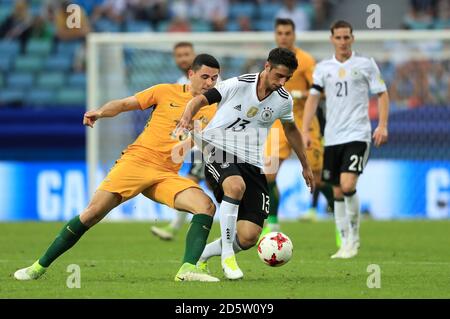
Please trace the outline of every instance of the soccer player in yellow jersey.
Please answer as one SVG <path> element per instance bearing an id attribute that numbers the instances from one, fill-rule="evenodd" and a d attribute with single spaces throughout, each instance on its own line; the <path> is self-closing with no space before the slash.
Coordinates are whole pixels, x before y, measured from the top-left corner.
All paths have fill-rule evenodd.
<path id="1" fill-rule="evenodd" d="M 191 85 L 171 84 L 159 84 L 124 99 L 110 101 L 97 110 L 89 111 L 84 114 L 83 124 L 92 127 L 99 118 L 113 117 L 123 112 L 135 110 L 142 110 L 151 107 L 155 108 L 151 118 L 138 138 L 127 148 L 102 182 L 85 210 L 66 224 L 44 254 L 32 266 L 15 271 L 14 277 L 19 280 L 29 280 L 39 278 L 56 258 L 73 246 L 85 232 L 100 221 L 115 207 L 141 193 L 148 198 L 179 210 L 187 211 L 194 214 L 186 239 L 186 246 L 183 264 L 175 277 L 175 281 L 220 281 L 198 269 L 195 266 L 206 244 L 215 211 L 215 206 L 212 201 L 195 182 L 178 175 L 183 160 L 174 160 L 174 148 L 180 142 L 172 137 L 172 133 L 175 129 L 188 101 L 214 87 L 219 73 L 219 64 L 215 58 L 206 54 L 196 56 L 189 74 Z M 215 114 L 216 106 L 210 105 L 202 108 L 195 118 L 205 123 Z"/>
<path id="2" fill-rule="evenodd" d="M 277 18 L 275 22 L 275 40 L 278 47 L 287 49 L 295 53 L 299 65 L 290 80 L 286 82 L 285 87 L 290 93 L 294 101 L 294 106 L 293 111 L 296 124 L 301 129 L 305 101 L 312 83 L 312 75 L 315 65 L 315 59 L 308 53 L 295 46 L 295 23 L 290 19 Z M 316 188 L 324 193 L 329 203 L 333 203 L 331 187 L 326 185 L 321 182 L 321 174 L 323 162 L 323 148 L 321 140 L 320 126 L 317 117 L 314 117 L 310 130 L 311 144 L 306 151 L 307 157 L 315 178 Z M 268 166 L 273 167 L 273 163 L 279 162 L 280 167 L 284 160 L 290 156 L 291 148 L 283 132 L 281 123 L 278 119 L 274 124 L 266 142 L 265 154 L 268 161 Z M 277 215 L 278 211 L 279 196 L 276 184 L 276 177 L 277 173 L 265 173 L 268 181 L 270 200 L 270 210 L 267 225 L 262 234 L 272 231 L 278 231 L 279 227 Z M 278 142 L 272 140 L 278 136 Z M 273 130 L 279 130 L 275 134 Z"/>

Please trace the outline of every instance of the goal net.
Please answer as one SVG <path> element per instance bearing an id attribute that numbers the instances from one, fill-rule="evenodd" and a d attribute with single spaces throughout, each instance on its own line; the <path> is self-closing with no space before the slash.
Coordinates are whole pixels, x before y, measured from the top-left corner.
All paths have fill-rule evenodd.
<path id="1" fill-rule="evenodd" d="M 355 31 L 354 50 L 364 55 L 375 57 L 390 91 L 391 101 L 390 143 L 385 147 L 371 151 L 371 159 L 388 160 L 439 160 L 450 157 L 449 119 L 441 106 L 449 107 L 450 71 L 450 36 L 449 32 Z M 113 34 L 99 33 L 90 34 L 88 38 L 88 109 L 96 109 L 108 101 L 132 95 L 141 90 L 159 83 L 174 83 L 181 75 L 172 58 L 172 49 L 175 43 L 182 41 L 193 42 L 196 53 L 210 53 L 220 61 L 222 79 L 261 70 L 270 49 L 274 47 L 273 33 L 117 33 Z M 93 129 L 87 129 L 87 156 L 89 193 L 93 192 L 126 147 L 138 136 L 151 116 L 152 110 L 122 113 L 117 117 L 98 121 Z M 300 211 L 305 211 L 309 205 L 309 196 L 299 174 L 295 176 L 282 167 L 279 178 L 284 181 L 279 185 L 284 199 L 280 209 L 280 217 L 297 218 Z M 173 215 L 171 210 L 140 196 L 115 210 L 110 218 L 125 219 L 166 219 Z M 306 32 L 297 35 L 297 45 L 313 55 L 317 61 L 331 57 L 334 51 L 329 41 L 329 32 Z M 370 104 L 370 117 L 376 119 L 377 109 L 375 104 Z"/>

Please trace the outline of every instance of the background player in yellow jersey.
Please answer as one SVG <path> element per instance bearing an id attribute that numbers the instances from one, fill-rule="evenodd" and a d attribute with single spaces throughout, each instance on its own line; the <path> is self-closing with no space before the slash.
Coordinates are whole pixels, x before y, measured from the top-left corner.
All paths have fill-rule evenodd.
<path id="1" fill-rule="evenodd" d="M 285 48 L 295 53 L 299 65 L 297 69 L 290 80 L 285 84 L 285 88 L 289 91 L 294 101 L 294 106 L 293 111 L 296 124 L 301 129 L 305 101 L 312 83 L 312 75 L 315 65 L 315 59 L 308 53 L 295 46 L 295 23 L 290 19 L 284 19 L 280 18 L 275 20 L 275 40 L 278 47 Z M 315 178 L 316 190 L 324 193 L 331 206 L 333 202 L 332 191 L 331 187 L 321 182 L 321 172 L 323 164 L 323 148 L 321 140 L 320 126 L 317 117 L 314 117 L 310 130 L 311 142 L 310 146 L 306 150 L 308 159 Z M 270 165 L 277 161 L 281 165 L 283 161 L 289 157 L 291 153 L 291 148 L 283 132 L 281 123 L 278 119 L 274 124 L 268 137 L 266 144 L 265 155 L 270 161 L 268 165 L 274 167 Z M 265 173 L 268 181 L 270 200 L 270 212 L 268 218 L 267 225 L 262 234 L 272 231 L 278 231 L 279 227 L 277 215 L 278 213 L 279 195 L 276 183 L 276 177 L 277 173 Z M 271 140 L 279 136 L 278 142 Z M 273 130 L 278 130 L 278 133 L 274 133 Z"/>
<path id="2" fill-rule="evenodd" d="M 127 148 L 102 182 L 85 210 L 66 224 L 44 254 L 31 266 L 15 272 L 14 277 L 19 280 L 28 280 L 40 278 L 54 260 L 74 245 L 86 231 L 103 219 L 113 208 L 141 193 L 148 198 L 176 209 L 194 213 L 186 239 L 186 246 L 183 264 L 175 277 L 175 281 L 219 281 L 218 279 L 198 270 L 195 266 L 206 244 L 215 211 L 215 206 L 212 201 L 195 182 L 177 175 L 183 160 L 174 161 L 173 150 L 179 142 L 173 139 L 172 135 L 188 101 L 214 87 L 219 73 L 219 64 L 215 58 L 206 54 L 196 56 L 189 74 L 191 85 L 171 84 L 159 84 L 124 99 L 110 101 L 97 110 L 85 112 L 82 124 L 92 127 L 99 118 L 113 117 L 123 112 L 144 109 L 155 106 L 153 114 L 140 136 Z M 194 119 L 200 119 L 206 124 L 215 113 L 216 105 L 210 105 L 201 109 Z"/>
<path id="3" fill-rule="evenodd" d="M 193 44 L 190 42 L 179 42 L 174 45 L 172 53 L 175 63 L 183 75 L 177 79 L 176 83 L 181 84 L 189 84 L 189 71 L 192 65 L 195 55 Z M 164 240 L 171 240 L 174 238 L 185 222 L 187 216 L 186 212 L 178 211 L 169 224 L 161 227 L 153 226 L 150 229 L 152 234 Z M 197 183 L 199 183 L 201 179 L 204 179 L 203 175 L 204 168 L 202 164 L 192 161 L 191 168 L 186 177 Z M 192 151 L 192 158 L 194 154 L 194 151 Z"/>

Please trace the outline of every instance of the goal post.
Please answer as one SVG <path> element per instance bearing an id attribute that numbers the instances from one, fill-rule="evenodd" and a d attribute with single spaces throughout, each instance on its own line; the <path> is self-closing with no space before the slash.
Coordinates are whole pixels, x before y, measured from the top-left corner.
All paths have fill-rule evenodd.
<path id="1" fill-rule="evenodd" d="M 216 57 L 221 65 L 221 78 L 225 79 L 245 73 L 260 71 L 270 49 L 275 47 L 273 32 L 214 33 L 92 33 L 88 35 L 87 56 L 87 110 L 93 110 L 98 108 L 108 101 L 132 95 L 141 90 L 159 83 L 174 83 L 181 74 L 172 60 L 172 49 L 175 43 L 182 41 L 192 42 L 196 53 L 209 53 Z M 450 61 L 450 33 L 445 31 L 362 31 L 354 30 L 355 42 L 352 49 L 362 54 L 372 57 L 379 63 L 394 65 L 422 59 Z M 96 122 L 94 129 L 87 128 L 87 155 L 88 189 L 91 196 L 114 162 L 120 157 L 122 150 L 136 138 L 151 115 L 151 110 L 124 113 L 114 118 L 104 119 Z M 329 40 L 330 31 L 297 32 L 297 45 L 311 54 L 318 61 L 332 56 L 334 50 Z M 390 82 L 395 75 L 390 74 L 386 76 Z"/>

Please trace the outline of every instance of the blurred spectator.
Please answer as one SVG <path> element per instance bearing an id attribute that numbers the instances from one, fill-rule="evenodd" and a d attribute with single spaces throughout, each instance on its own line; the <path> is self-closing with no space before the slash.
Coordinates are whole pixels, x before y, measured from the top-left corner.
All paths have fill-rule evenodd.
<path id="1" fill-rule="evenodd" d="M 169 19 L 169 9 L 166 0 L 130 0 L 128 5 L 129 9 L 129 13 L 131 14 L 131 18 L 138 21 L 149 22 L 151 23 L 153 29 L 156 30 L 160 22 Z M 186 11 L 188 9 L 186 5 Z"/>
<path id="2" fill-rule="evenodd" d="M 311 2 L 313 7 L 314 15 L 314 20 L 313 20 L 311 29 L 320 30 L 324 30 L 324 29 L 328 30 L 330 25 L 329 21 L 331 17 L 331 13 L 333 9 L 333 5 L 335 4 L 335 1 L 325 0 L 312 0 Z"/>
<path id="3" fill-rule="evenodd" d="M 174 17 L 171 21 L 167 29 L 167 32 L 191 32 L 191 26 L 188 20 L 185 19 L 181 17 Z"/>
<path id="4" fill-rule="evenodd" d="M 436 10 L 437 0 L 410 0 L 410 8 L 408 14 L 404 18 L 404 28 L 411 30 L 424 29 L 428 29 L 432 28 L 433 24 L 433 19 L 435 15 Z"/>
<path id="5" fill-rule="evenodd" d="M 20 0 L 15 2 L 14 11 L 5 20 L 0 26 L 0 38 L 13 39 L 19 39 L 21 44 L 21 51 L 24 52 L 26 44 L 29 38 L 31 33 L 31 29 L 33 20 L 31 15 L 26 0 Z"/>
<path id="6" fill-rule="evenodd" d="M 69 1 L 64 1 L 59 8 L 55 13 L 54 22 L 55 22 L 56 40 L 59 41 L 63 41 L 84 40 L 86 36 L 91 30 L 90 25 L 88 18 L 85 14 L 83 9 L 81 7 L 80 28 L 72 27 L 68 27 L 67 20 L 72 13 L 66 11 L 66 8 L 72 3 Z"/>
<path id="7" fill-rule="evenodd" d="M 211 24 L 213 31 L 225 31 L 228 18 L 229 10 L 229 0 L 193 0 L 192 7 L 192 17 L 195 19 L 200 19 L 205 20 Z"/>
<path id="8" fill-rule="evenodd" d="M 437 5 L 437 11 L 434 23 L 434 28 L 437 29 L 450 29 L 450 0 L 440 0 Z"/>
<path id="9" fill-rule="evenodd" d="M 245 32 L 252 31 L 251 20 L 248 16 L 239 16 L 237 20 L 238 20 L 239 30 L 240 31 Z"/>
<path id="10" fill-rule="evenodd" d="M 127 4 L 127 0 L 104 0 L 102 4 L 95 7 L 91 17 L 91 21 L 94 25 L 100 18 L 105 18 L 109 20 L 118 24 L 124 23 Z"/>
<path id="11" fill-rule="evenodd" d="M 296 0 L 284 0 L 284 6 L 280 9 L 276 15 L 276 18 L 288 18 L 294 21 L 296 28 L 296 32 L 306 31 L 310 29 L 310 22 L 308 14 L 302 8 L 297 6 Z"/>
<path id="12" fill-rule="evenodd" d="M 41 16 L 38 16 L 33 19 L 30 35 L 31 38 L 35 38 L 43 40 L 52 40 L 54 36 L 54 32 L 50 21 Z"/>
<path id="13" fill-rule="evenodd" d="M 86 72 L 86 46 L 84 42 L 80 47 L 79 46 L 75 52 L 75 53 L 72 66 L 74 71 L 78 73 Z"/>

